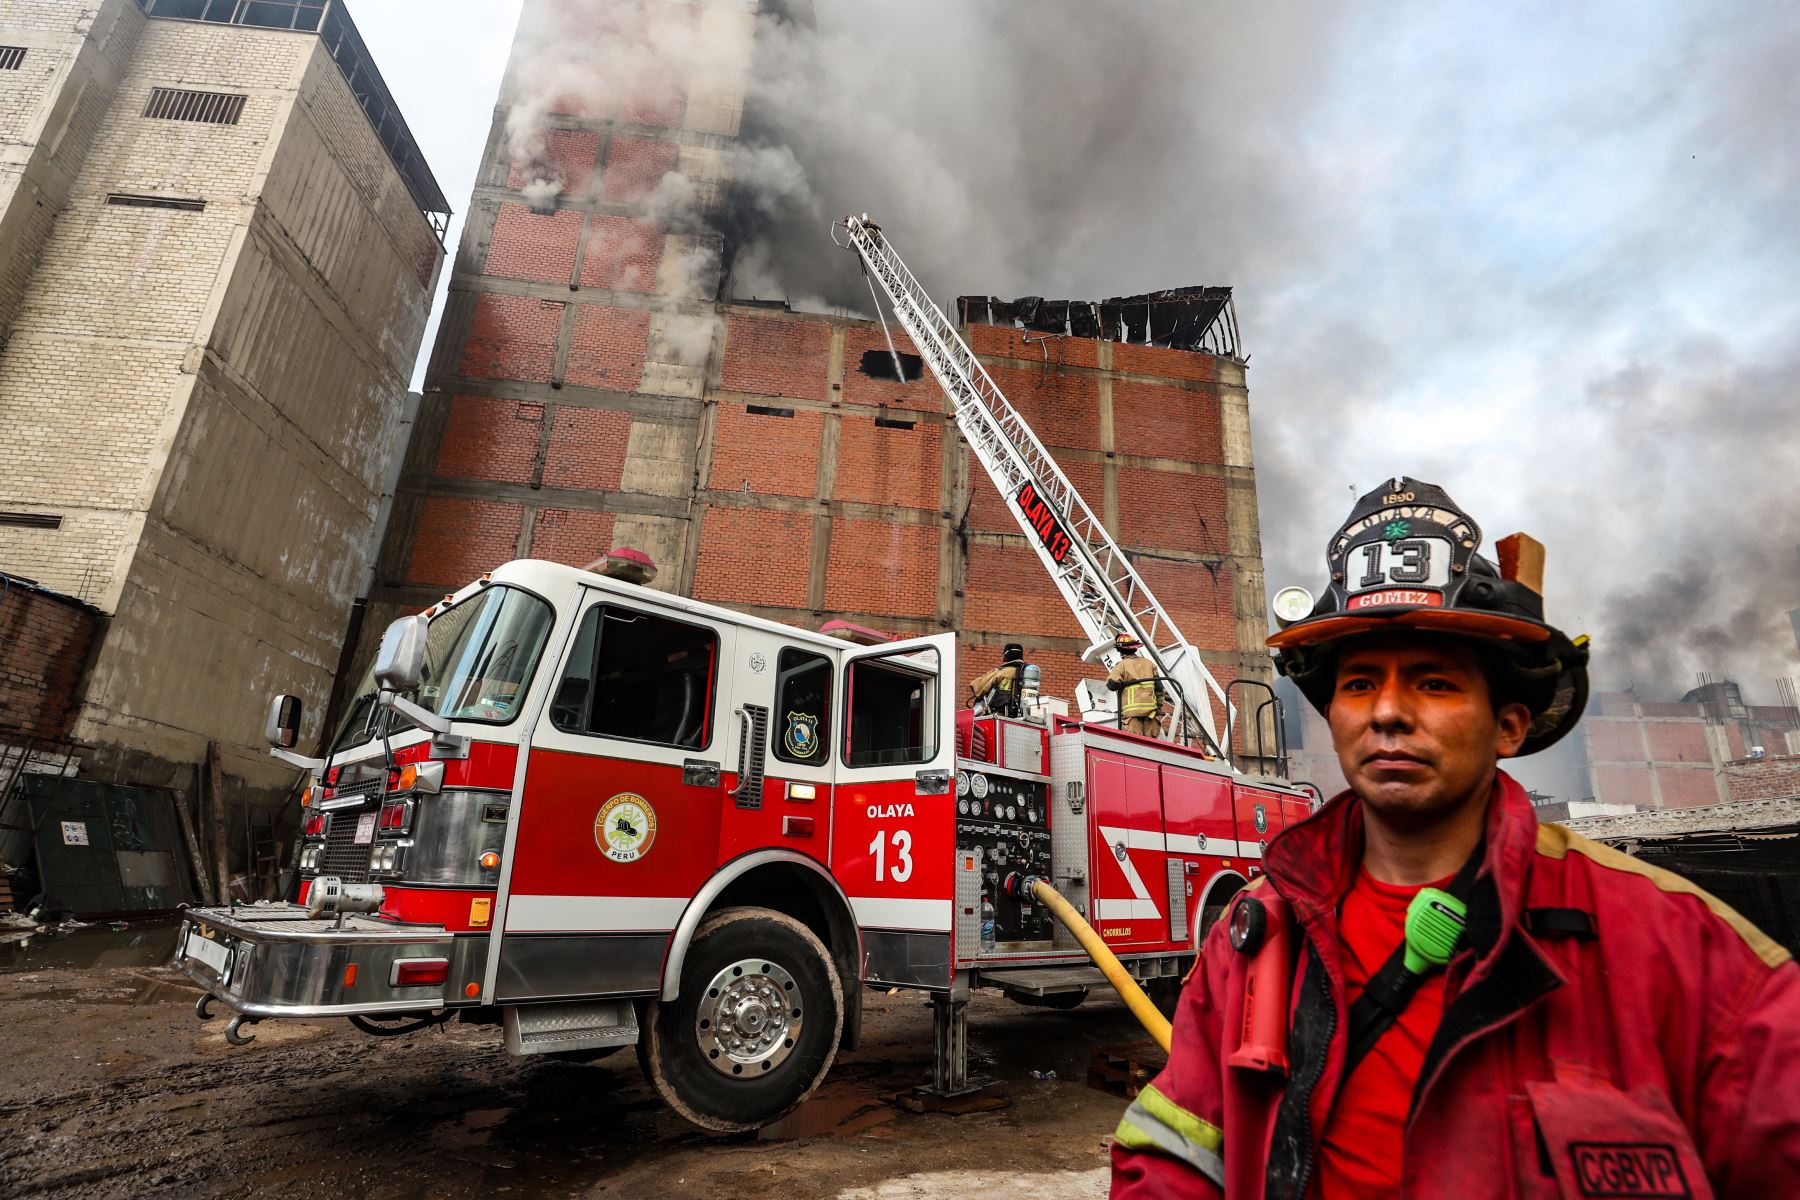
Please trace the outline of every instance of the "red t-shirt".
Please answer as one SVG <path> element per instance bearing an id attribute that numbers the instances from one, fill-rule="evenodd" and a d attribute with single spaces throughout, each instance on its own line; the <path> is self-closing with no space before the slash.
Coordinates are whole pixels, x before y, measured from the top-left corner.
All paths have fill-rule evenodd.
<path id="1" fill-rule="evenodd" d="M 1389 1028 L 1343 1084 L 1324 1129 L 1318 1164 L 1318 1200 L 1360 1200 L 1399 1194 L 1404 1126 L 1424 1056 L 1441 1019 L 1446 979 L 1441 969 L 1427 976 L 1397 1021 Z M 1341 957 L 1347 985 L 1347 1003 L 1354 1004 L 1369 979 L 1403 941 L 1406 907 L 1423 886 L 1447 887 L 1453 876 L 1431 885 L 1405 886 L 1381 883 L 1359 867 L 1357 878 L 1341 903 L 1338 924 Z"/>

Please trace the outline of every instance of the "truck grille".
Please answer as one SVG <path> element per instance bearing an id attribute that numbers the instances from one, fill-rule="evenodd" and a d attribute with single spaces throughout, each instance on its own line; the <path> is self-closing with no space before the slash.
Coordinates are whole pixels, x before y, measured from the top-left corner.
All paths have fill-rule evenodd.
<path id="1" fill-rule="evenodd" d="M 355 839 L 360 813 L 356 810 L 340 810 L 334 813 L 327 834 L 323 857 L 317 874 L 337 877 L 346 882 L 363 883 L 368 881 L 373 843 L 357 845 Z"/>

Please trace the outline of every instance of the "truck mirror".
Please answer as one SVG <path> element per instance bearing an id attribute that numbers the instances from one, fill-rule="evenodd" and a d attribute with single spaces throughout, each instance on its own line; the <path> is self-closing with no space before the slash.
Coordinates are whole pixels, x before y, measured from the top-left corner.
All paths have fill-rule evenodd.
<path id="1" fill-rule="evenodd" d="M 424 669 L 428 620 L 422 614 L 397 619 L 385 631 L 376 656 L 373 673 L 374 681 L 381 689 L 403 694 L 415 691 L 420 685 Z"/>
<path id="2" fill-rule="evenodd" d="M 265 726 L 265 737 L 271 746 L 280 749 L 293 749 L 297 744 L 303 709 L 301 700 L 295 695 L 282 694 L 272 697 Z"/>

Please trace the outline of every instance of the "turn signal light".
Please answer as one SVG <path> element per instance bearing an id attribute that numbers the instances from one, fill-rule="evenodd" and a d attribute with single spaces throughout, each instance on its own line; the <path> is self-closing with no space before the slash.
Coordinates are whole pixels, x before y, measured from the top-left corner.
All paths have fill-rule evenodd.
<path id="1" fill-rule="evenodd" d="M 401 960 L 394 963 L 391 985 L 396 987 L 419 986 L 442 984 L 447 980 L 448 960 L 442 958 Z"/>
<path id="2" fill-rule="evenodd" d="M 398 791 L 410 791 L 416 786 L 418 775 L 418 768 L 416 764 L 409 764 L 400 771 L 398 782 Z"/>
<path id="3" fill-rule="evenodd" d="M 309 807 L 312 803 L 314 796 L 315 789 L 310 786 L 301 791 L 300 805 L 304 808 Z"/>
<path id="4" fill-rule="evenodd" d="M 482 854 L 479 860 L 479 864 L 483 869 L 490 870 L 496 869 L 500 862 L 500 856 L 497 852 L 489 851 Z"/>

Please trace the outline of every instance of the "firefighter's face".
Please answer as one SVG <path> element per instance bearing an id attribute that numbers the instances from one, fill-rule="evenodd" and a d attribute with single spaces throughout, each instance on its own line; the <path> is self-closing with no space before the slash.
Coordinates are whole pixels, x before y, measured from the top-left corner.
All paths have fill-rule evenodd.
<path id="1" fill-rule="evenodd" d="M 1352 788 L 1364 802 L 1393 823 L 1427 823 L 1485 790 L 1498 760 L 1517 753 L 1530 723 L 1529 710 L 1522 704 L 1493 705 L 1477 654 L 1456 639 L 1399 636 L 1359 638 L 1341 653 L 1328 718 L 1340 764 Z"/>

